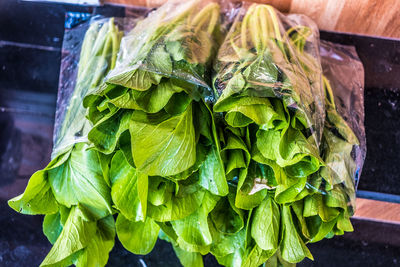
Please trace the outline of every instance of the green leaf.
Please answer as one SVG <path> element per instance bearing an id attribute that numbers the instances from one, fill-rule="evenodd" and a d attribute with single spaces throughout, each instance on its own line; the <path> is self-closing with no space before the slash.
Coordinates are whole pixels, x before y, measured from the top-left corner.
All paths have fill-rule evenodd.
<path id="1" fill-rule="evenodd" d="M 130 118 L 132 113 L 128 111 L 119 111 L 110 117 L 106 117 L 95 125 L 93 127 L 89 133 L 88 136 L 89 141 L 93 143 L 99 151 L 105 154 L 109 154 L 114 152 L 115 148 L 120 137 L 126 130 L 128 130 Z"/>
<path id="2" fill-rule="evenodd" d="M 90 241 L 96 234 L 96 221 L 87 221 L 84 214 L 85 212 L 80 207 L 76 206 L 72 208 L 64 227 L 60 235 L 52 248 L 40 266 L 67 266 L 72 265 L 75 261 L 83 252 L 90 242 Z"/>
<path id="3" fill-rule="evenodd" d="M 199 185 L 197 180 L 193 183 L 192 181 L 196 175 L 194 175 L 179 183 L 179 191 L 171 193 L 171 196 L 168 201 L 161 205 L 157 206 L 149 202 L 148 205 L 147 214 L 156 221 L 161 222 L 177 220 L 181 219 L 189 215 L 198 209 L 202 203 L 206 190 L 202 189 Z M 148 196 L 151 200 L 153 192 L 149 186 L 149 191 Z M 151 176 L 149 179 L 149 184 L 152 184 L 153 180 Z"/>
<path id="4" fill-rule="evenodd" d="M 207 192 L 203 200 L 200 208 L 193 213 L 186 217 L 182 219 L 174 221 L 171 221 L 173 228 L 177 234 L 178 238 L 177 242 L 180 243 L 179 239 L 183 239 L 186 242 L 198 246 L 206 246 L 212 244 L 212 239 L 207 220 L 208 214 L 214 207 L 217 202 L 218 198 Z"/>
<path id="5" fill-rule="evenodd" d="M 43 223 L 43 231 L 46 236 L 51 244 L 54 244 L 61 233 L 63 228 L 62 224 L 61 223 L 61 217 L 60 212 L 58 212 L 54 214 L 49 214 L 45 215 Z"/>
<path id="6" fill-rule="evenodd" d="M 326 237 L 327 236 L 329 232 L 331 232 L 336 223 L 337 220 L 333 220 L 329 222 L 323 222 L 320 218 L 319 216 L 314 216 L 306 218 L 307 224 L 310 231 L 311 236 L 310 243 L 314 243 L 319 241 Z"/>
<path id="7" fill-rule="evenodd" d="M 310 195 L 304 198 L 304 205 L 303 216 L 305 217 L 309 217 L 313 216 L 318 215 L 318 197 L 315 193 L 314 195 Z"/>
<path id="8" fill-rule="evenodd" d="M 69 207 L 80 204 L 90 209 L 92 213 L 99 218 L 104 217 L 112 213 L 111 208 L 111 204 L 110 189 L 104 179 L 98 156 L 98 152 L 92 149 L 87 150 L 87 145 L 83 143 L 78 143 L 73 148 L 67 161 L 55 168 L 48 171 L 49 182 L 57 202 L 67 207 Z"/>
<path id="9" fill-rule="evenodd" d="M 334 220 L 340 213 L 340 212 L 338 209 L 330 207 L 325 204 L 323 200 L 323 196 L 319 194 L 315 194 L 315 199 L 317 206 L 318 210 L 318 214 L 322 221 L 327 222 Z"/>
<path id="10" fill-rule="evenodd" d="M 120 213 L 126 218 L 133 221 L 144 220 L 146 216 L 147 202 L 147 193 L 148 189 L 147 187 L 148 179 L 146 175 L 138 172 L 133 167 L 129 165 L 124 156 L 123 152 L 119 149 L 112 158 L 110 170 L 111 190 L 111 195 L 113 202 Z"/>
<path id="11" fill-rule="evenodd" d="M 230 125 L 234 127 L 244 127 L 252 123 L 256 123 L 262 129 L 272 129 L 276 125 L 280 124 L 285 118 L 276 113 L 270 102 L 267 98 L 246 97 L 242 97 L 230 102 L 229 105 L 225 118 L 226 122 Z"/>
<path id="12" fill-rule="evenodd" d="M 151 218 L 147 217 L 144 222 L 140 221 L 135 222 L 131 221 L 126 218 L 120 213 L 117 218 L 116 224 L 116 228 L 118 237 L 122 244 L 125 248 L 133 253 L 143 255 L 148 254 L 153 248 L 157 240 L 158 235 L 160 228 Z"/>
<path id="13" fill-rule="evenodd" d="M 297 196 L 303 192 L 302 190 L 306 187 L 307 177 L 303 177 L 299 178 L 295 177 L 291 177 L 287 175 L 282 171 L 281 172 L 281 176 L 277 180 L 279 181 L 275 193 L 275 199 L 279 204 L 289 203 L 297 200 Z"/>
<path id="14" fill-rule="evenodd" d="M 228 197 L 232 199 L 230 202 L 227 197 L 221 198 L 212 212 L 211 211 L 210 217 L 212 221 L 214 226 L 220 233 L 233 234 L 238 232 L 243 229 L 244 225 L 243 211 L 235 207 L 233 203 L 229 203 L 234 201 L 234 194 L 230 193 Z"/>
<path id="15" fill-rule="evenodd" d="M 237 251 L 240 254 L 233 257 L 237 260 L 236 256 L 243 256 L 244 252 L 244 248 L 246 236 L 246 230 L 244 227 L 239 231 L 235 233 L 225 233 L 221 232 L 217 227 L 216 229 L 215 223 L 209 223 L 211 235 L 212 233 L 213 242 L 211 246 L 211 253 L 218 258 L 221 258 L 231 254 L 236 254 Z M 229 259 L 224 259 L 227 260 Z"/>
<path id="16" fill-rule="evenodd" d="M 296 267 L 296 264 L 294 263 L 290 263 L 284 260 L 282 257 L 280 250 L 278 249 L 276 253 L 270 258 L 268 260 L 265 264 L 265 266 L 272 267 Z"/>
<path id="17" fill-rule="evenodd" d="M 246 69 L 243 74 L 248 82 L 252 84 L 251 86 L 255 88 L 261 86 L 265 87 L 276 82 L 278 77 L 278 69 L 274 62 L 271 54 L 268 49 L 265 49 L 262 54 L 259 55 L 256 60 L 251 63 Z"/>
<path id="18" fill-rule="evenodd" d="M 153 176 L 170 176 L 181 172 L 191 167 L 196 162 L 196 150 L 195 133 L 192 116 L 192 105 L 189 105 L 186 111 L 180 115 L 173 117 L 155 125 L 148 123 L 131 120 L 129 128 L 130 129 L 132 145 L 132 153 L 135 164 L 139 170 Z"/>
<path id="19" fill-rule="evenodd" d="M 110 102 L 120 108 L 127 109 L 131 109 L 142 110 L 146 112 L 153 113 L 158 112 L 166 106 L 176 93 L 184 92 L 184 89 L 176 84 L 173 79 L 167 79 L 162 81 L 157 85 L 153 85 L 149 90 L 143 91 L 130 90 L 125 93 L 117 98 L 109 100 Z"/>
<path id="20" fill-rule="evenodd" d="M 354 231 L 352 224 L 350 220 L 350 216 L 346 211 L 342 211 L 338 218 L 337 223 L 337 228 L 343 231 L 350 232 Z"/>
<path id="21" fill-rule="evenodd" d="M 258 149 L 261 153 L 264 158 L 275 161 L 277 160 L 277 148 L 279 148 L 280 140 L 280 133 L 279 131 L 271 130 L 260 130 L 258 131 L 257 132 L 257 138 L 256 145 Z"/>
<path id="22" fill-rule="evenodd" d="M 292 209 L 296 215 L 298 223 L 299 229 L 301 229 L 301 232 L 304 237 L 308 239 L 312 238 L 311 237 L 311 236 L 308 229 L 307 222 L 306 218 L 303 215 L 304 207 L 304 203 L 303 199 L 292 203 L 292 206 L 291 204 Z"/>
<path id="23" fill-rule="evenodd" d="M 128 131 L 126 131 L 122 133 L 119 140 L 119 144 L 118 145 L 120 149 L 124 154 L 126 160 L 132 167 L 136 168 L 135 164 L 134 166 L 134 161 L 132 156 L 131 145 L 131 141 L 130 132 Z"/>
<path id="24" fill-rule="evenodd" d="M 244 252 L 243 249 L 238 249 L 232 253 L 222 257 L 216 256 L 216 258 L 219 264 L 220 264 L 227 267 L 232 267 L 241 266 L 242 264 Z"/>
<path id="25" fill-rule="evenodd" d="M 110 215 L 98 221 L 97 220 L 97 225 L 96 232 L 89 242 L 87 246 L 79 256 L 75 264 L 77 267 L 96 266 L 104 266 L 108 263 L 109 254 L 113 247 L 115 242 L 115 227 L 114 218 Z"/>
<path id="26" fill-rule="evenodd" d="M 251 231 L 251 235 L 254 239 L 259 247 L 264 250 L 277 250 L 279 243 L 279 233 L 280 215 L 280 211 L 278 206 L 272 197 L 267 196 L 262 202 L 255 210 L 253 219 L 252 220 Z"/>
<path id="27" fill-rule="evenodd" d="M 242 267 L 248 267 L 259 266 L 261 265 L 269 259 L 274 254 L 276 250 L 262 250 L 258 245 L 254 245 L 254 247 L 248 251 L 247 256 L 243 264 L 242 263 Z"/>
<path id="28" fill-rule="evenodd" d="M 166 203 L 171 200 L 171 198 L 174 193 L 174 189 L 176 185 L 172 182 L 165 179 L 161 177 L 151 177 L 151 182 L 148 189 L 149 191 L 148 200 L 152 205 L 156 206 L 160 206 Z"/>
<path id="29" fill-rule="evenodd" d="M 266 197 L 268 189 L 272 189 L 268 186 L 268 182 L 274 179 L 274 174 L 272 168 L 266 165 L 263 165 L 253 161 L 251 161 L 249 167 L 246 169 L 242 169 L 239 174 L 239 180 L 238 184 L 236 197 L 235 201 L 235 205 L 239 208 L 246 209 L 251 209 L 260 205 L 264 198 Z"/>
<path id="30" fill-rule="evenodd" d="M 162 76 L 153 72 L 147 71 L 137 67 L 130 70 L 120 73 L 115 74 L 115 73 L 106 80 L 107 83 L 112 84 L 118 85 L 139 91 L 145 91 L 149 89 L 153 84 L 159 84 L 161 80 Z"/>
<path id="31" fill-rule="evenodd" d="M 58 205 L 51 189 L 47 177 L 47 172 L 44 170 L 40 170 L 33 174 L 29 181 L 24 193 L 8 201 L 9 206 L 18 212 L 34 215 L 35 214 L 52 214 L 58 211 Z"/>
<path id="32" fill-rule="evenodd" d="M 103 174 L 104 179 L 109 187 L 111 187 L 111 184 L 109 174 L 110 163 L 113 155 L 111 154 L 104 154 L 100 152 L 98 154 L 100 164 Z"/>
<path id="33" fill-rule="evenodd" d="M 324 137 L 326 141 L 326 146 L 327 146 L 325 151 L 326 155 L 324 159 L 325 161 L 326 167 L 321 169 L 321 176 L 332 185 L 339 184 L 343 183 L 347 188 L 354 188 L 354 183 L 353 178 L 355 174 L 356 168 L 356 164 L 351 156 L 351 153 L 353 149 L 353 144 L 349 143 L 338 137 L 334 135 L 331 131 L 325 130 L 324 133 Z"/>
<path id="34" fill-rule="evenodd" d="M 173 248 L 177 256 L 181 263 L 184 267 L 203 267 L 203 260 L 201 254 L 197 252 L 188 252 L 179 248 L 180 247 L 174 246 L 173 247 Z"/>
<path id="35" fill-rule="evenodd" d="M 225 176 L 225 172 L 223 163 L 218 151 L 216 147 L 213 145 L 199 169 L 200 185 L 207 190 L 215 195 L 224 196 L 228 194 L 228 185 Z"/>
<path id="36" fill-rule="evenodd" d="M 290 206 L 282 206 L 281 214 L 282 218 L 281 222 L 282 234 L 282 240 L 280 244 L 280 250 L 282 254 L 283 259 L 291 263 L 296 263 L 302 261 L 306 256 L 312 260 L 314 260 L 310 252 L 298 234 L 295 226 L 293 222 L 291 213 Z"/>

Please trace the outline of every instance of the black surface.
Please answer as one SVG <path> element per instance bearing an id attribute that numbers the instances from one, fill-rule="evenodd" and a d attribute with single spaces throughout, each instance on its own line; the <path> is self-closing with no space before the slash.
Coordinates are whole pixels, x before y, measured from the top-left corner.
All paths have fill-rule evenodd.
<path id="1" fill-rule="evenodd" d="M 20 193 L 24 188 L 30 175 L 36 170 L 44 167 L 50 157 L 52 128 L 58 83 L 58 77 L 65 11 L 92 12 L 122 16 L 125 10 L 120 7 L 103 7 L 97 9 L 67 5 L 24 2 L 13 0 L 0 0 L 0 130 L 0 229 L 0 266 L 38 266 L 51 247 L 41 230 L 42 217 L 22 215 L 15 212 L 8 207 L 6 200 Z M 400 195 L 400 113 L 400 66 L 400 41 L 327 32 L 321 32 L 322 39 L 348 44 L 355 45 L 365 68 L 366 74 L 365 104 L 367 141 L 367 157 L 359 185 L 359 189 Z M 395 225 L 364 221 L 353 220 L 355 232 L 309 245 L 316 261 L 305 261 L 298 266 L 396 266 L 400 264 L 400 225 Z M 137 257 L 123 249 L 121 244 L 117 243 L 110 255 L 109 266 L 144 266 L 143 262 L 148 266 L 180 266 L 170 245 L 160 240 L 151 254 Z M 208 255 L 205 259 L 205 266 L 217 266 L 216 261 Z"/>
<path id="2" fill-rule="evenodd" d="M 60 49 L 48 50 L 35 48 L 21 47 L 13 45 L 4 45 L 0 47 L 0 81 L 2 88 L 11 88 L 15 90 L 22 90 L 40 92 L 54 92 L 58 85 L 58 78 L 60 67 Z"/>
<path id="3" fill-rule="evenodd" d="M 395 88 L 387 89 L 369 88 L 365 93 L 365 106 L 366 118 L 365 123 L 367 138 L 367 156 L 363 173 L 359 185 L 359 189 L 382 192 L 400 195 L 400 88 Z"/>
<path id="4" fill-rule="evenodd" d="M 56 94 L 58 86 L 58 80 L 60 67 L 61 49 L 63 39 L 65 14 L 67 12 L 78 12 L 91 13 L 108 16 L 124 16 L 125 8 L 116 6 L 90 7 L 62 4 L 57 4 L 9 0 L 0 0 L 0 88 L 4 88 L 16 90 L 29 90 L 37 92 L 51 92 Z"/>
<path id="5" fill-rule="evenodd" d="M 0 0 L 0 40 L 4 40 L 9 41 L 61 48 L 64 31 L 64 20 L 66 12 L 83 12 L 90 13 L 94 12 L 103 15 L 124 16 L 125 12 L 124 8 L 115 6 L 95 7 L 80 6 L 64 4 L 45 3 L 13 0 Z"/>

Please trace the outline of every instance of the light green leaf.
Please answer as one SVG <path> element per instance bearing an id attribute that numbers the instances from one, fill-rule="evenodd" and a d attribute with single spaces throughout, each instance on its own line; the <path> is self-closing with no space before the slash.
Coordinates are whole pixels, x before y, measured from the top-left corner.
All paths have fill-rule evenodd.
<path id="1" fill-rule="evenodd" d="M 60 212 L 57 212 L 57 213 L 45 215 L 43 223 L 43 231 L 46 236 L 51 244 L 54 244 L 61 233 L 63 228 L 63 226 L 61 223 L 61 217 Z"/>
<path id="2" fill-rule="evenodd" d="M 254 245 L 254 247 L 248 251 L 247 256 L 243 264 L 242 263 L 242 267 L 254 267 L 262 265 L 265 262 L 275 253 L 276 249 L 272 250 L 262 250 L 258 245 Z"/>
<path id="3" fill-rule="evenodd" d="M 89 141 L 93 143 L 96 147 L 96 149 L 105 154 L 109 154 L 115 151 L 116 146 L 119 139 L 122 134 L 127 130 L 128 130 L 130 118 L 132 114 L 130 111 L 123 111 L 121 110 L 110 117 L 106 117 L 95 125 L 93 127 L 89 133 L 88 136 Z"/>
<path id="4" fill-rule="evenodd" d="M 278 206 L 271 196 L 267 196 L 262 202 L 255 210 L 253 219 L 252 220 L 251 230 L 251 234 L 253 238 L 261 249 L 270 251 L 271 250 L 277 250 L 279 243 L 279 233 L 280 215 L 280 211 Z"/>
<path id="5" fill-rule="evenodd" d="M 147 177 L 145 174 L 139 173 L 133 167 L 128 164 L 122 151 L 120 150 L 115 153 L 112 159 L 110 168 L 111 192 L 111 196 L 114 204 L 121 214 L 126 218 L 133 221 L 144 220 L 146 216 L 147 202 Z"/>
<path id="6" fill-rule="evenodd" d="M 59 203 L 67 207 L 80 204 L 90 209 L 92 213 L 99 218 L 104 217 L 112 213 L 111 208 L 111 204 L 110 189 L 104 179 L 98 156 L 98 152 L 92 149 L 87 150 L 87 145 L 83 143 L 79 143 L 74 146 L 68 159 L 65 163 L 55 168 L 48 171 L 49 182 L 55 197 Z"/>
<path id="7" fill-rule="evenodd" d="M 196 162 L 196 150 L 195 133 L 192 116 L 192 105 L 189 105 L 186 111 L 180 115 L 168 119 L 156 125 L 139 121 L 131 120 L 129 128 L 131 133 L 132 153 L 135 164 L 139 170 L 153 176 L 169 176 L 177 174 L 191 167 Z"/>
<path id="8" fill-rule="evenodd" d="M 85 218 L 84 211 L 79 207 L 76 206 L 72 208 L 64 227 L 60 235 L 52 248 L 40 266 L 71 266 L 87 246 L 92 238 L 96 235 L 96 221 L 87 221 Z"/>
<path id="9" fill-rule="evenodd" d="M 312 260 L 314 260 L 310 252 L 298 234 L 295 226 L 293 222 L 291 213 L 290 206 L 282 206 L 281 216 L 282 216 L 281 224 L 282 234 L 282 240 L 280 244 L 280 250 L 282 254 L 283 259 L 291 263 L 296 263 L 302 261 L 306 256 Z"/>
<path id="10" fill-rule="evenodd" d="M 51 189 L 47 177 L 47 172 L 44 170 L 40 170 L 33 174 L 29 181 L 24 193 L 8 201 L 9 206 L 18 212 L 34 215 L 35 214 L 52 214 L 58 211 L 58 205 Z"/>
<path id="11" fill-rule="evenodd" d="M 161 80 L 162 76 L 153 72 L 150 72 L 137 67 L 130 70 L 128 69 L 127 71 L 120 73 L 114 74 L 110 78 L 109 76 L 106 82 L 110 84 L 114 84 L 123 86 L 132 89 L 139 91 L 145 91 L 149 89 L 153 84 L 159 84 Z"/>
<path id="12" fill-rule="evenodd" d="M 224 196 L 228 194 L 228 185 L 226 180 L 224 166 L 222 160 L 216 147 L 213 145 L 199 169 L 200 185 L 207 190 L 215 195 Z"/>
<path id="13" fill-rule="evenodd" d="M 206 190 L 200 187 L 197 180 L 193 184 L 192 181 L 196 175 L 196 174 L 179 183 L 179 191 L 171 193 L 171 198 L 166 202 L 162 205 L 156 206 L 149 202 L 148 205 L 147 214 L 156 221 L 161 222 L 177 220 L 181 219 L 189 215 L 198 209 L 202 203 Z M 154 194 L 149 186 L 149 199 L 152 198 L 151 194 Z M 153 180 L 151 176 L 149 179 L 149 184 L 152 184 Z"/>
<path id="14" fill-rule="evenodd" d="M 133 253 L 138 254 L 144 255 L 149 253 L 153 248 L 157 240 L 158 235 L 160 228 L 151 218 L 147 217 L 144 222 L 140 221 L 134 222 L 127 219 L 120 213 L 117 218 L 116 224 L 116 228 L 118 237 L 122 244 L 125 248 Z"/>
<path id="15" fill-rule="evenodd" d="M 177 256 L 181 263 L 184 267 L 203 267 L 203 260 L 201 254 L 197 252 L 188 252 L 179 248 L 180 247 L 174 246 L 173 247 L 173 248 Z"/>
<path id="16" fill-rule="evenodd" d="M 186 242 L 198 246 L 206 246 L 212 244 L 212 239 L 207 220 L 208 214 L 214 207 L 217 202 L 218 198 L 207 192 L 204 197 L 203 202 L 200 208 L 193 213 L 186 217 L 182 219 L 171 222 L 173 228 L 179 237 L 177 241 L 179 245 L 179 239 L 182 239 Z"/>
<path id="17" fill-rule="evenodd" d="M 96 222 L 97 225 L 96 232 L 87 245 L 83 252 L 79 255 L 75 264 L 78 267 L 88 267 L 104 266 L 108 263 L 109 254 L 113 247 L 115 242 L 115 227 L 114 218 L 110 215 Z"/>
<path id="18" fill-rule="evenodd" d="M 159 44 L 160 45 L 155 45 L 151 51 L 152 52 L 148 54 L 147 66 L 145 66 L 146 70 L 147 70 L 160 74 L 167 76 L 171 74 L 173 70 L 173 64 L 171 58 L 171 57 L 163 45 Z"/>

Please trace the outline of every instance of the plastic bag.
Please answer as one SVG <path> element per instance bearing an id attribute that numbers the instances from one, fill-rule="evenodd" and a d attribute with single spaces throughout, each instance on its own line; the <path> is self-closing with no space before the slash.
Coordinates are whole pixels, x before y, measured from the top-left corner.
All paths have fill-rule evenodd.
<path id="1" fill-rule="evenodd" d="M 121 49 L 116 68 L 107 76 L 107 83 L 121 85 L 135 89 L 145 86 L 142 82 L 148 82 L 156 84 L 161 77 L 174 77 L 198 85 L 195 89 L 187 92 L 195 99 L 203 98 L 211 101 L 213 97 L 208 84 L 209 74 L 207 70 L 212 58 L 216 51 L 216 46 L 219 38 L 220 22 L 220 6 L 213 1 L 205 1 L 191 0 L 182 2 L 178 1 L 170 1 L 155 11 L 150 13 L 147 18 L 142 21 L 122 40 Z M 136 84 L 125 83 L 127 78 L 139 79 Z"/>
<path id="2" fill-rule="evenodd" d="M 96 45 L 94 42 L 98 34 L 103 34 L 105 39 L 110 32 L 109 28 L 115 23 L 118 27 L 126 31 L 131 29 L 135 24 L 138 18 L 113 18 L 110 22 L 110 19 L 99 16 L 93 16 L 89 21 L 81 24 L 71 29 L 66 29 L 63 43 L 59 87 L 57 99 L 57 106 L 54 126 L 52 159 L 66 150 L 74 144 L 87 141 L 87 135 L 91 127 L 89 122 L 86 118 L 86 110 L 82 104 L 84 96 L 95 90 L 103 81 L 99 78 L 106 74 L 110 67 L 107 61 L 99 62 L 103 56 L 111 57 L 111 50 L 104 55 L 101 54 L 103 47 L 95 47 L 96 51 L 90 51 L 86 52 L 80 50 L 89 48 Z M 83 67 L 78 66 L 81 56 L 86 56 L 88 62 Z M 92 44 L 87 38 L 87 43 L 83 45 L 84 37 L 87 31 L 91 38 Z M 98 77 L 90 76 L 94 80 L 88 80 L 87 73 L 92 73 Z M 116 36 L 119 39 L 123 36 Z"/>
<path id="3" fill-rule="evenodd" d="M 275 189 L 275 198 L 281 204 L 293 202 L 304 197 L 307 178 L 318 171 L 323 164 L 319 151 L 325 116 L 324 104 L 325 100 L 322 84 L 322 72 L 320 63 L 318 31 L 313 22 L 301 15 L 284 16 L 270 6 L 257 4 L 245 5 L 239 9 L 232 26 L 219 50 L 214 68 L 215 72 L 213 85 L 216 93 L 219 97 L 214 106 L 214 112 L 223 112 L 224 119 L 219 120 L 227 126 L 222 134 L 224 155 L 228 158 L 234 158 L 236 153 L 228 140 L 241 139 L 245 145 L 241 146 L 246 162 L 242 167 L 230 168 L 227 172 L 228 178 L 237 181 L 236 205 L 243 209 L 250 209 L 258 206 L 268 190 Z"/>
<path id="4" fill-rule="evenodd" d="M 339 175 L 332 175 L 335 183 L 343 183 L 350 200 L 351 205 L 355 210 L 355 192 L 358 184 L 366 154 L 366 140 L 364 122 L 364 71 L 362 63 L 358 57 L 354 47 L 336 44 L 325 41 L 321 41 L 321 46 L 320 50 L 324 75 L 329 82 L 333 96 L 333 104 L 328 104 L 326 108 L 329 115 L 329 105 L 338 112 L 345 122 L 336 120 L 336 123 L 343 126 L 337 127 L 339 132 L 336 130 L 334 134 L 340 137 L 335 145 L 340 148 L 340 143 L 344 140 L 348 142 L 350 155 L 354 162 L 348 161 L 340 166 L 348 169 L 349 179 L 345 179 Z M 329 124 L 336 119 L 327 114 L 326 123 L 326 128 L 329 128 Z M 333 173 L 341 171 L 338 168 L 328 162 L 327 165 L 331 167 Z M 351 134 L 346 134 L 346 127 L 350 127 L 354 133 L 356 138 L 352 137 Z"/>
<path id="5" fill-rule="evenodd" d="M 324 95 L 322 89 L 321 70 L 319 52 L 319 34 L 315 23 L 305 16 L 299 15 L 291 15 L 285 16 L 270 6 L 245 3 L 238 11 L 234 22 L 224 42 L 219 50 L 217 61 L 214 67 L 216 74 L 213 84 L 219 98 L 216 104 L 217 111 L 227 111 L 222 106 L 229 97 L 237 95 L 244 95 L 262 97 L 276 97 L 282 100 L 289 109 L 295 110 L 299 119 L 312 132 L 317 147 L 321 138 L 324 119 Z M 292 38 L 293 34 L 300 36 L 301 45 Z M 298 44 L 302 46 L 301 51 L 297 48 Z"/>
<path id="6" fill-rule="evenodd" d="M 220 5 L 213 1 L 201 1 L 196 0 L 184 2 L 171 1 L 154 11 L 141 21 L 122 39 L 116 67 L 107 75 L 104 86 L 86 96 L 83 102 L 88 109 L 88 117 L 94 126 L 88 135 L 89 139 L 99 151 L 107 155 L 122 147 L 132 166 L 148 175 L 166 177 L 181 175 L 187 178 L 190 173 L 195 172 L 202 161 L 197 153 L 208 153 L 210 146 L 217 148 L 217 141 L 210 132 L 214 129 L 209 105 L 214 98 L 209 86 L 211 62 L 216 51 L 220 32 Z M 154 131 L 158 132 L 158 142 L 150 142 L 147 138 L 153 135 Z M 206 145 L 200 144 L 203 137 L 208 140 Z M 208 148 L 200 151 L 200 147 Z M 178 149 L 182 146 L 188 149 Z"/>

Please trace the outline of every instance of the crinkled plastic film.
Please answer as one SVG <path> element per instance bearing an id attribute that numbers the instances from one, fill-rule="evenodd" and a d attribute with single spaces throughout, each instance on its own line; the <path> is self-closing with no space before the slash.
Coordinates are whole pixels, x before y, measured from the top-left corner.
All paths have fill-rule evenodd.
<path id="1" fill-rule="evenodd" d="M 346 166 L 350 175 L 351 180 L 334 179 L 334 183 L 343 183 L 346 192 L 349 197 L 351 206 L 355 209 L 355 192 L 358 184 L 366 154 L 366 140 L 364 122 L 364 71 L 363 66 L 356 52 L 354 47 L 336 44 L 325 41 L 321 41 L 321 46 L 320 50 L 323 73 L 326 78 L 329 82 L 334 98 L 335 107 L 337 111 L 354 133 L 356 138 L 352 144 L 351 157 L 355 162 L 347 162 Z M 328 115 L 326 124 L 329 124 L 329 117 Z M 338 140 L 342 143 L 343 138 Z M 334 144 L 339 147 L 341 144 Z M 335 173 L 335 168 L 331 171 Z M 337 135 L 341 135 L 340 131 Z M 351 138 L 345 138 L 348 140 Z"/>
<path id="2" fill-rule="evenodd" d="M 82 106 L 82 101 L 85 95 L 97 89 L 102 83 L 102 77 L 104 77 L 110 68 L 108 61 L 98 62 L 104 56 L 98 53 L 103 49 L 96 46 L 95 39 L 101 34 L 107 34 L 110 30 L 111 24 L 125 31 L 131 30 L 139 18 L 134 17 L 124 18 L 106 18 L 97 15 L 92 17 L 88 22 L 82 23 L 71 29 L 66 29 L 63 41 L 58 95 L 53 138 L 53 147 L 52 158 L 67 150 L 74 144 L 87 141 L 87 135 L 91 127 L 90 123 L 86 118 L 86 109 Z M 86 52 L 87 60 L 85 66 L 80 67 L 78 63 L 83 55 L 82 49 L 85 36 L 88 36 L 86 46 L 86 48 L 98 49 L 95 56 L 92 54 L 88 56 L 91 52 Z M 105 56 L 109 58 L 112 54 L 111 49 Z M 92 77 L 93 73 L 97 73 L 97 77 Z M 141 16 L 138 12 L 137 17 Z M 119 39 L 123 36 L 118 36 Z"/>
<path id="3" fill-rule="evenodd" d="M 107 83 L 120 85 L 137 90 L 140 82 L 151 77 L 155 74 L 163 77 L 176 78 L 193 84 L 197 87 L 187 92 L 193 99 L 203 98 L 207 101 L 213 101 L 212 91 L 209 86 L 209 75 L 207 71 L 212 59 L 216 52 L 220 26 L 220 5 L 214 1 L 205 1 L 191 0 L 189 1 L 170 1 L 159 8 L 154 12 L 150 12 L 146 19 L 142 21 L 128 34 L 122 39 L 120 52 L 117 63 L 116 68 L 110 72 L 107 78 Z M 128 79 L 137 80 L 135 84 L 129 84 Z"/>
<path id="4" fill-rule="evenodd" d="M 319 34 L 315 23 L 305 16 L 299 15 L 284 15 L 270 6 L 245 3 L 238 11 L 232 26 L 219 50 L 217 61 L 214 67 L 217 73 L 213 84 L 220 103 L 228 97 L 240 93 L 241 87 L 232 86 L 232 71 L 244 66 L 246 62 L 250 63 L 263 55 L 265 61 L 270 61 L 269 69 L 263 68 L 253 72 L 258 74 L 251 77 L 245 77 L 246 87 L 253 96 L 268 97 L 275 97 L 283 100 L 286 106 L 290 109 L 296 110 L 298 117 L 305 122 L 313 135 L 317 147 L 322 136 L 324 117 L 324 96 L 322 88 L 321 69 L 319 50 Z M 295 34 L 299 35 L 303 43 L 299 44 L 295 42 L 291 36 Z M 258 17 L 262 22 L 254 22 Z M 300 44 L 301 49 L 297 49 Z M 242 62 L 240 66 L 236 64 Z"/>
<path id="5" fill-rule="evenodd" d="M 252 141 L 250 166 L 255 161 L 262 173 L 272 168 L 285 171 L 286 177 L 274 170 L 275 178 L 281 181 L 274 182 L 251 177 L 251 174 L 232 178 L 232 183 L 237 186 L 237 196 L 242 193 L 244 198 L 250 199 L 266 189 L 274 192 L 275 199 L 279 204 L 308 205 L 314 201 L 319 203 L 319 220 L 328 221 L 334 219 L 323 212 L 324 208 L 340 215 L 337 219 L 338 225 L 332 230 L 336 235 L 353 229 L 348 219 L 355 211 L 355 191 L 365 155 L 365 136 L 363 122 L 363 72 L 362 65 L 353 48 L 325 44 L 320 45 L 318 29 L 312 21 L 305 16 L 296 14 L 284 15 L 267 5 L 245 4 L 238 11 L 232 26 L 219 50 L 214 67 L 215 75 L 213 81 L 214 90 L 218 98 L 214 107 L 214 112 L 223 112 L 226 126 L 224 136 L 236 135 Z M 309 150 L 301 161 L 282 161 L 282 147 L 298 145 L 287 137 L 289 130 L 301 132 L 307 139 L 298 140 L 299 145 Z M 287 109 L 285 117 L 290 117 L 290 125 L 282 128 L 281 124 L 271 124 L 279 110 L 276 99 L 281 100 Z M 296 189 L 299 194 L 295 197 L 289 196 L 286 184 L 295 187 L 294 181 L 304 180 L 305 187 L 300 186 Z M 303 214 L 303 218 L 308 218 L 317 214 L 309 209 Z M 307 159 L 319 161 L 317 169 L 307 162 Z M 247 209 L 252 208 L 244 202 L 240 208 Z M 298 120 L 307 130 L 297 127 Z M 265 105 L 270 106 L 275 112 L 267 111 Z M 270 137 L 278 131 L 281 137 Z M 260 104 L 264 105 L 263 109 L 256 107 Z M 242 129 L 251 134 L 242 134 Z M 264 114 L 271 114 L 268 120 Z M 310 241 L 316 243 L 318 238 Z"/>

